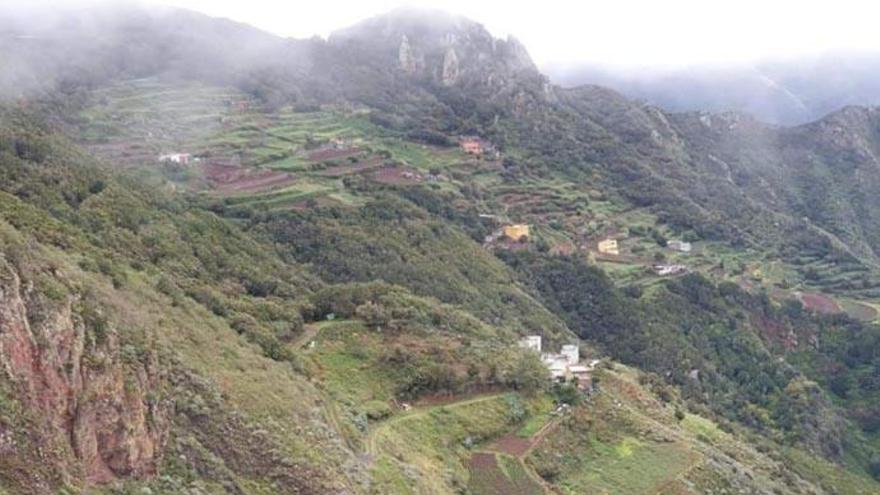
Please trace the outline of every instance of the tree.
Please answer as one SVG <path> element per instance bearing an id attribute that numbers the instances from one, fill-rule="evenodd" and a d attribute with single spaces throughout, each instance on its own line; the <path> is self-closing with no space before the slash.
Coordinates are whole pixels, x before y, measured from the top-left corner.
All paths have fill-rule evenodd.
<path id="1" fill-rule="evenodd" d="M 519 349 L 516 349 L 512 356 L 504 360 L 507 365 L 502 372 L 502 379 L 505 384 L 528 395 L 533 394 L 544 388 L 549 381 L 549 372 L 536 353 Z"/>
<path id="2" fill-rule="evenodd" d="M 390 319 L 387 311 L 383 306 L 372 301 L 369 301 L 356 307 L 355 312 L 355 316 L 363 320 L 368 327 L 378 330 L 389 323 Z"/>

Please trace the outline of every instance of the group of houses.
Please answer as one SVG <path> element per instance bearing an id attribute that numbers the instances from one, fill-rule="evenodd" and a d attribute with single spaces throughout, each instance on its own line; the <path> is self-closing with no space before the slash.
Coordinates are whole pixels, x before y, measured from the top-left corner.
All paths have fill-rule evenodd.
<path id="1" fill-rule="evenodd" d="M 566 344 L 560 347 L 559 353 L 543 352 L 542 345 L 542 337 L 537 335 L 530 335 L 522 338 L 519 342 L 520 347 L 532 350 L 540 355 L 542 361 L 548 369 L 553 381 L 572 381 L 581 391 L 590 391 L 592 387 L 592 373 L 600 360 L 592 360 L 587 363 L 582 363 L 580 359 L 580 350 L 578 344 Z"/>
<path id="2" fill-rule="evenodd" d="M 609 237 L 598 241 L 596 245 L 597 251 L 601 254 L 605 254 L 617 256 L 620 255 L 619 243 L 617 239 Z M 692 243 L 680 240 L 671 240 L 666 243 L 667 248 L 684 254 L 689 254 L 692 250 Z"/>

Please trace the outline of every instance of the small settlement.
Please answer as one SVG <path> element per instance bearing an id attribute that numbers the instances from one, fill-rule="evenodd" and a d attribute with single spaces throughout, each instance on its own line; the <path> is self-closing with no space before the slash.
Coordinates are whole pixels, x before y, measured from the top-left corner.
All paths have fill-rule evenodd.
<path id="1" fill-rule="evenodd" d="M 563 345 L 558 353 L 542 352 L 542 337 L 537 335 L 530 335 L 522 338 L 519 342 L 520 347 L 532 350 L 540 354 L 542 361 L 548 369 L 554 381 L 572 381 L 582 392 L 590 392 L 592 388 L 592 373 L 599 360 L 592 360 L 583 364 L 580 359 L 579 348 L 578 344 L 569 344 Z"/>

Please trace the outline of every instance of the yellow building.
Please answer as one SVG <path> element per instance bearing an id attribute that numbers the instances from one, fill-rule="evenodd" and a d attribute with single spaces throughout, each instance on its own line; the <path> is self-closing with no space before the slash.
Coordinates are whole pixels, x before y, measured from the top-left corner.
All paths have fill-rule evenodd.
<path id="1" fill-rule="evenodd" d="M 503 227 L 503 232 L 506 237 L 512 240 L 518 241 L 523 240 L 528 238 L 530 234 L 530 230 L 529 225 L 525 224 L 514 224 Z"/>
<path id="2" fill-rule="evenodd" d="M 606 239 L 598 242 L 598 252 L 605 254 L 619 255 L 618 243 L 616 239 Z"/>

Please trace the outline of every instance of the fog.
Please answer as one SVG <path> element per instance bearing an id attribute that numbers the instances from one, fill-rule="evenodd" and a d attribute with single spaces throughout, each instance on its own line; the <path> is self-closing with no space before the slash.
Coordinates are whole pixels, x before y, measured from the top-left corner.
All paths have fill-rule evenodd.
<path id="1" fill-rule="evenodd" d="M 247 23 L 282 36 L 302 38 L 327 35 L 334 30 L 403 5 L 438 8 L 478 20 L 497 36 L 514 35 L 525 44 L 538 64 L 598 64 L 620 67 L 659 66 L 749 62 L 762 59 L 808 55 L 841 50 L 880 50 L 880 36 L 876 36 L 876 22 L 880 9 L 878 3 L 852 0 L 809 2 L 788 0 L 723 2 L 699 0 L 621 0 L 612 2 L 592 0 L 577 2 L 557 0 L 526 2 L 463 0 L 326 0 L 318 2 L 281 2 L 274 0 L 157 0 L 152 3 L 178 6 Z M 77 5 L 115 2 L 63 0 L 12 0 L 12 5 Z"/>
<path id="2" fill-rule="evenodd" d="M 0 5 L 1 91 L 18 92 L 81 76 L 102 77 L 102 71 L 124 69 L 129 76 L 169 69 L 174 60 L 196 61 L 195 70 L 211 71 L 211 64 L 220 64 L 227 74 L 248 57 L 274 50 L 283 38 L 326 37 L 333 31 L 404 5 L 441 9 L 479 21 L 498 37 L 513 35 L 525 46 L 539 67 L 559 85 L 600 84 L 673 110 L 736 110 L 752 113 L 766 121 L 790 124 L 808 121 L 846 104 L 880 104 L 880 36 L 876 36 L 875 20 L 880 12 L 880 5 L 847 0 L 832 3 L 748 0 L 726 3 L 684 0 L 656 1 L 519 2 L 447 0 L 382 0 L 301 2 L 206 0 L 164 0 L 133 2 L 106 0 L 4 0 Z M 198 41 L 187 35 L 198 31 L 179 18 L 163 19 L 169 10 L 163 6 L 180 7 L 231 20 L 222 28 L 204 25 Z M 137 4 L 138 16 L 120 14 Z M 160 48 L 147 42 L 151 36 L 166 45 Z M 177 48 L 170 40 L 188 40 Z"/>

